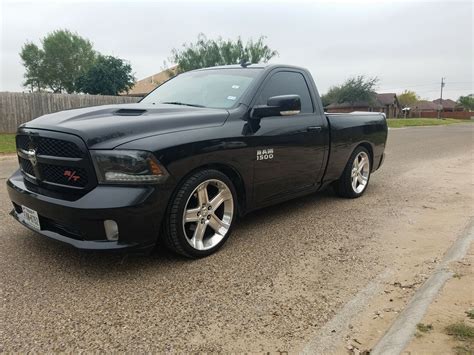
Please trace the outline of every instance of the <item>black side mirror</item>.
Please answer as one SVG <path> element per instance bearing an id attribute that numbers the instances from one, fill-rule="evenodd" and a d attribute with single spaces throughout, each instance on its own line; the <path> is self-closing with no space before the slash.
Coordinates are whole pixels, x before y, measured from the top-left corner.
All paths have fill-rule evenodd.
<path id="1" fill-rule="evenodd" d="M 251 118 L 260 118 L 274 116 L 290 116 L 299 114 L 301 110 L 301 101 L 299 95 L 283 95 L 279 96 L 274 96 L 269 98 L 266 105 L 256 106 L 252 109 Z"/>

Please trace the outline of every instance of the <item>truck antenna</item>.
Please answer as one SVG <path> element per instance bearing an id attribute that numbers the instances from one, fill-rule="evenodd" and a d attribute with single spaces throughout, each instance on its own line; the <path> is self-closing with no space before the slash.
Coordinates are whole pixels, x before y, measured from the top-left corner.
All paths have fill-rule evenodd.
<path id="1" fill-rule="evenodd" d="M 243 59 L 240 61 L 240 65 L 244 68 L 245 68 L 250 65 L 253 64 L 245 59 Z"/>

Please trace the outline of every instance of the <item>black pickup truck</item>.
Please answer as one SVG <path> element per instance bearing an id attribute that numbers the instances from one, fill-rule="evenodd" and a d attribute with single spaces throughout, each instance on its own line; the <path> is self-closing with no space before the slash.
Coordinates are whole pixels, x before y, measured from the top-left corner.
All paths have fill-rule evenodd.
<path id="1" fill-rule="evenodd" d="M 311 193 L 332 185 L 339 195 L 350 198 L 360 197 L 367 188 L 371 174 L 382 165 L 387 135 L 387 126 L 384 113 L 325 114 L 317 89 L 309 72 L 302 68 L 284 65 L 248 65 L 242 64 L 197 70 L 181 74 L 161 85 L 137 104 L 113 105 L 70 110 L 42 116 L 19 127 L 16 138 L 17 150 L 20 168 L 7 182 L 9 196 L 13 203 L 12 216 L 25 226 L 43 235 L 83 249 L 106 250 L 149 250 L 161 242 L 173 251 L 189 257 L 202 257 L 215 252 L 228 238 L 236 218 L 259 208 Z"/>

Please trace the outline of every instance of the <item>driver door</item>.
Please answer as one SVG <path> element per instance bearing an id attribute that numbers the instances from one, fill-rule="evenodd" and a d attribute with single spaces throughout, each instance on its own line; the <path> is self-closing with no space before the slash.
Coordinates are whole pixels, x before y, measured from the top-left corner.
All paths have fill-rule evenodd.
<path id="1" fill-rule="evenodd" d="M 274 116 L 261 118 L 260 127 L 253 137 L 255 151 L 254 170 L 254 193 L 255 203 L 259 205 L 308 189 L 314 188 L 322 169 L 326 143 L 320 129 L 322 122 L 321 114 L 316 114 L 304 73 L 295 70 L 286 69 L 270 73 L 259 92 L 255 105 L 266 105 L 268 98 L 281 95 L 299 95 L 301 100 L 301 112 L 293 116 Z"/>

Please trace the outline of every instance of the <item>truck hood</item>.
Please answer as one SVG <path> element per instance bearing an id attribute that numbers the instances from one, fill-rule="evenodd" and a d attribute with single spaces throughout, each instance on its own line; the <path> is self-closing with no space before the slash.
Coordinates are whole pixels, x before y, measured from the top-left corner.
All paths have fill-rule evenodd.
<path id="1" fill-rule="evenodd" d="M 42 116 L 35 119 L 21 126 L 26 128 L 50 130 L 74 134 L 81 137 L 90 149 L 112 149 L 119 145 L 141 138 L 167 133 L 222 125 L 229 115 L 228 111 L 223 109 L 215 109 L 173 105 L 167 104 L 121 104 L 100 106 L 68 110 Z"/>

